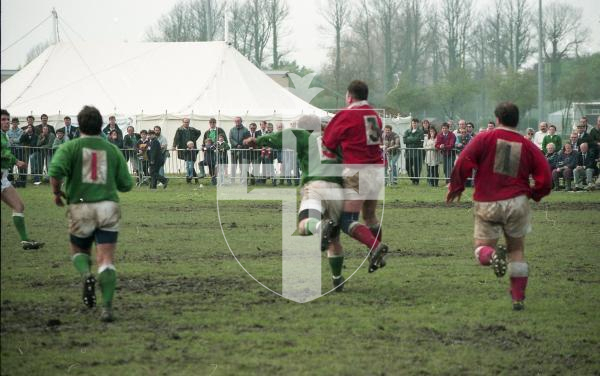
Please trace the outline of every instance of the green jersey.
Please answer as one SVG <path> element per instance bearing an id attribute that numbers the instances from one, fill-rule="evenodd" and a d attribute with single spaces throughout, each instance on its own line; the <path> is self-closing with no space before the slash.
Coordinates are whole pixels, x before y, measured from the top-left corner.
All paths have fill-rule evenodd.
<path id="1" fill-rule="evenodd" d="M 295 137 L 297 157 L 302 172 L 301 183 L 303 185 L 310 181 L 321 180 L 336 183 L 341 185 L 343 181 L 342 177 L 333 175 L 332 164 L 339 164 L 343 162 L 339 157 L 334 160 L 322 158 L 322 137 L 320 133 L 311 133 L 302 129 L 287 129 L 280 132 L 272 133 L 257 138 L 257 145 L 261 147 L 267 146 L 279 150 L 284 149 L 288 145 L 283 145 L 284 138 L 293 140 Z M 309 170 L 309 160 L 311 165 Z"/>
<path id="2" fill-rule="evenodd" d="M 15 164 L 17 160 L 15 156 L 11 152 L 7 135 L 3 132 L 1 132 L 1 169 L 8 169 L 12 168 Z"/>
<path id="3" fill-rule="evenodd" d="M 85 203 L 104 201 L 119 201 L 117 191 L 124 192 L 131 190 L 133 186 L 133 180 L 129 172 L 123 155 L 117 147 L 107 141 L 101 136 L 86 136 L 68 141 L 57 149 L 52 159 L 49 169 L 49 176 L 61 180 L 66 177 L 66 195 L 69 203 Z"/>

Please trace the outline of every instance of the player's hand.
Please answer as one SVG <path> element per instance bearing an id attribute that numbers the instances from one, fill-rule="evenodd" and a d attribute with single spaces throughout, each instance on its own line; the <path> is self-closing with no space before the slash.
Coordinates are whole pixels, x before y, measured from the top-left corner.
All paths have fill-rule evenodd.
<path id="1" fill-rule="evenodd" d="M 27 163 L 23 161 L 17 161 L 16 164 L 17 167 L 21 169 L 23 169 L 27 168 Z"/>
<path id="2" fill-rule="evenodd" d="M 449 191 L 446 197 L 446 201 L 447 203 L 451 203 L 455 201 L 456 199 L 456 202 L 460 202 L 462 192 L 455 192 Z"/>
<path id="3" fill-rule="evenodd" d="M 66 200 L 66 196 L 63 191 L 59 191 L 54 193 L 54 201 L 57 206 L 62 207 L 64 206 L 64 203 L 62 199 L 65 198 Z"/>

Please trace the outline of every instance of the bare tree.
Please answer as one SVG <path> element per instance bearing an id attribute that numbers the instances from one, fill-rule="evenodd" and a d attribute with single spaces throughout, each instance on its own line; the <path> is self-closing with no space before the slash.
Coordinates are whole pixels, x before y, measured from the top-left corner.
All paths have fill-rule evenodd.
<path id="1" fill-rule="evenodd" d="M 270 25 L 271 30 L 272 52 L 272 58 L 273 60 L 272 69 L 278 69 L 280 64 L 281 58 L 286 54 L 280 51 L 280 41 L 283 25 L 289 15 L 289 9 L 287 3 L 282 0 L 268 0 L 269 6 L 267 10 L 268 14 L 267 15 Z"/>
<path id="2" fill-rule="evenodd" d="M 404 60 L 404 71 L 410 83 L 413 84 L 417 82 L 418 74 L 422 69 L 421 62 L 424 60 L 428 45 L 428 41 L 426 15 L 428 13 L 428 2 L 417 0 L 407 0 L 404 5 L 402 16 L 404 26 L 403 30 L 405 38 L 404 46 L 402 53 Z"/>
<path id="3" fill-rule="evenodd" d="M 369 83 L 373 82 L 374 74 L 373 66 L 375 51 L 373 38 L 374 34 L 374 30 L 372 28 L 373 19 L 370 7 L 369 0 L 361 0 L 360 6 L 360 10 L 354 14 L 351 21 L 354 26 L 351 32 L 351 37 L 348 42 L 354 47 L 357 53 L 352 55 L 356 58 L 356 63 L 365 69 L 364 75 Z"/>
<path id="4" fill-rule="evenodd" d="M 146 38 L 151 41 L 164 41 L 173 42 L 196 41 L 209 41 L 217 39 L 224 34 L 224 25 L 225 3 L 220 3 L 215 0 L 191 0 L 189 1 L 176 3 L 171 10 L 160 18 L 155 26 L 149 29 L 146 33 Z"/>
<path id="5" fill-rule="evenodd" d="M 252 55 L 252 59 L 255 65 L 259 67 L 262 67 L 265 57 L 265 50 L 270 38 L 271 30 L 271 25 L 268 18 L 268 14 L 269 4 L 268 0 L 249 0 L 247 4 L 248 10 L 246 21 L 249 25 L 251 36 L 253 54 Z"/>
<path id="6" fill-rule="evenodd" d="M 253 51 L 253 43 L 252 24 L 246 20 L 250 17 L 251 10 L 249 3 L 236 1 L 235 0 L 230 2 L 229 11 L 229 40 L 238 51 L 252 61 Z"/>
<path id="7" fill-rule="evenodd" d="M 381 37 L 383 45 L 383 89 L 386 94 L 390 89 L 394 79 L 394 75 L 398 70 L 398 62 L 394 63 L 393 56 L 394 50 L 393 45 L 393 41 L 396 37 L 394 32 L 399 13 L 400 4 L 400 0 L 374 0 L 374 13 L 375 17 L 379 22 L 379 33 Z"/>
<path id="8" fill-rule="evenodd" d="M 582 10 L 565 3 L 552 3 L 545 7 L 543 19 L 544 43 L 544 51 L 545 57 L 550 65 L 550 77 L 551 95 L 554 100 L 558 96 L 556 91 L 560 76 L 560 62 L 571 53 L 576 51 L 577 47 L 585 41 L 585 37 L 587 33 L 587 29 L 580 24 L 582 15 Z"/>
<path id="9" fill-rule="evenodd" d="M 27 65 L 28 64 L 42 53 L 50 46 L 50 42 L 48 41 L 44 41 L 39 43 L 34 46 L 27 52 L 25 65 Z"/>
<path id="10" fill-rule="evenodd" d="M 351 16 L 351 12 L 350 8 L 351 4 L 349 1 L 339 0 L 329 0 L 326 7 L 322 9 L 321 13 L 323 17 L 333 30 L 335 35 L 335 64 L 334 73 L 335 89 L 338 93 L 340 90 L 340 79 L 341 57 L 342 34 Z M 339 99 L 336 100 L 336 105 L 339 106 Z"/>
<path id="11" fill-rule="evenodd" d="M 489 26 L 479 31 L 487 34 L 486 37 L 496 48 L 489 52 L 494 56 L 494 65 L 497 66 L 501 65 L 504 69 L 516 71 L 520 69 L 527 60 L 533 54 L 534 50 L 531 43 L 533 35 L 531 26 L 535 21 L 533 14 L 528 5 L 527 0 L 496 0 L 494 13 L 486 18 L 486 24 Z M 475 37 L 480 37 L 475 33 Z"/>
<path id="12" fill-rule="evenodd" d="M 465 67 L 466 57 L 467 50 L 473 11 L 472 0 L 443 0 L 440 17 L 442 32 L 447 60 L 447 71 L 450 72 L 456 69 Z"/>

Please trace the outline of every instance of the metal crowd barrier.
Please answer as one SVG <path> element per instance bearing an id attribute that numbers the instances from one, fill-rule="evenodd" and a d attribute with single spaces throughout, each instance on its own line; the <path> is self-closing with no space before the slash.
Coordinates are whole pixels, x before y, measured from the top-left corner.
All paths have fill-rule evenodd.
<path id="1" fill-rule="evenodd" d="M 295 152 L 291 150 L 253 149 L 230 149 L 226 151 L 195 149 L 179 149 L 165 151 L 165 162 L 161 172 L 169 178 L 194 179 L 210 178 L 213 184 L 231 184 L 248 182 L 248 184 L 285 184 L 290 185 L 299 184 L 301 173 Z M 443 153 L 437 150 L 428 150 L 421 148 L 402 148 L 395 151 L 383 153 L 385 167 L 386 185 L 396 185 L 400 179 L 410 179 L 415 184 L 421 181 L 433 186 L 444 185 L 448 180 L 459 152 L 457 149 Z M 29 178 L 35 183 L 47 180 L 48 167 L 54 153 L 51 148 L 20 146 L 12 146 L 11 151 L 17 158 L 28 163 L 28 169 L 13 169 L 14 182 L 24 182 Z M 136 181 L 141 185 L 149 183 L 149 161 L 145 151 L 130 149 L 121 149 L 126 160 L 131 174 L 136 177 Z M 438 163 L 431 165 L 432 158 Z"/>

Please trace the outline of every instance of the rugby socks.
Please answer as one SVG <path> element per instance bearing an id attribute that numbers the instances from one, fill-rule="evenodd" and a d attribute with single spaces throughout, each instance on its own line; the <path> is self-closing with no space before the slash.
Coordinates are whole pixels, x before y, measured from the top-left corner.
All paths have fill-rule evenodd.
<path id="1" fill-rule="evenodd" d="M 344 256 L 342 255 L 331 255 L 333 256 L 328 256 L 328 259 L 332 273 L 333 278 L 337 279 L 341 277 L 344 258 Z"/>
<path id="2" fill-rule="evenodd" d="M 381 224 L 379 223 L 376 224 L 368 226 L 370 230 L 374 237 L 375 235 L 380 243 L 382 239 L 382 231 Z"/>
<path id="3" fill-rule="evenodd" d="M 314 234 L 318 234 L 320 230 L 321 225 L 321 221 L 315 218 L 308 218 L 305 224 L 305 228 L 308 236 L 309 235 Z"/>
<path id="4" fill-rule="evenodd" d="M 26 228 L 24 217 L 24 213 L 19 213 L 13 212 L 12 216 L 13 220 L 13 222 L 21 239 L 21 241 L 28 241 L 29 239 Z"/>
<path id="5" fill-rule="evenodd" d="M 98 273 L 98 280 L 102 295 L 102 302 L 103 306 L 108 308 L 112 307 L 112 302 L 116 285 L 116 271 L 114 265 L 110 264 L 99 266 Z"/>
<path id="6" fill-rule="evenodd" d="M 508 265 L 508 271 L 510 278 L 511 288 L 510 290 L 513 301 L 523 301 L 525 298 L 525 292 L 528 280 L 528 264 L 525 262 L 510 262 Z"/>
<path id="7" fill-rule="evenodd" d="M 74 266 L 84 279 L 88 277 L 91 273 L 90 274 L 91 259 L 89 254 L 83 253 L 77 253 L 73 255 L 72 260 Z"/>
<path id="8" fill-rule="evenodd" d="M 487 246 L 480 246 L 476 248 L 474 252 L 476 257 L 480 264 L 484 266 L 488 266 L 491 264 L 491 260 L 495 250 L 493 247 Z"/>
<path id="9" fill-rule="evenodd" d="M 368 247 L 369 249 L 378 247 L 380 243 L 376 237 L 372 233 L 370 229 L 366 225 L 355 222 L 352 231 L 352 237 Z"/>

